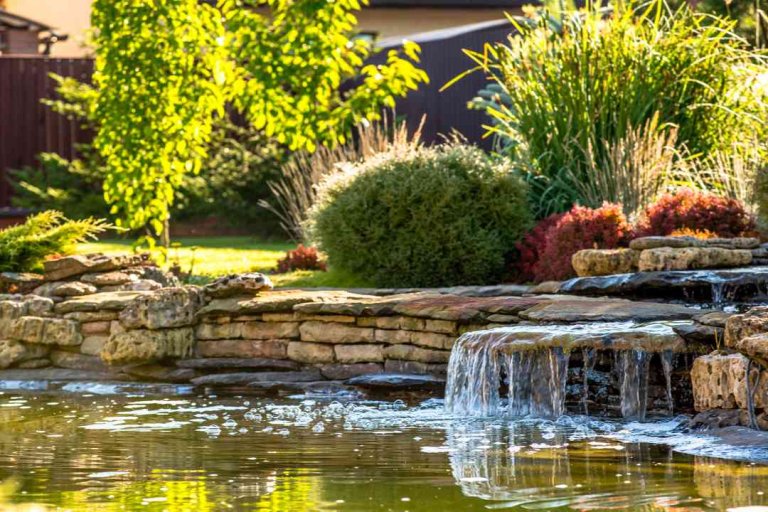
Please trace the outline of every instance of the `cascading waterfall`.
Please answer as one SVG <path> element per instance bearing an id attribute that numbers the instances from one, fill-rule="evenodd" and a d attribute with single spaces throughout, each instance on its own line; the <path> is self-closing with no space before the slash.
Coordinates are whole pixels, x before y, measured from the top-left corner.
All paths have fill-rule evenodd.
<path id="1" fill-rule="evenodd" d="M 645 350 L 632 349 L 617 353 L 618 362 L 617 367 L 620 373 L 621 411 L 623 417 L 629 419 L 644 420 L 647 407 L 648 374 L 650 359 L 648 354 Z"/>
<path id="2" fill-rule="evenodd" d="M 660 354 L 666 383 L 668 407 L 672 410 L 671 378 L 673 354 L 683 341 L 674 333 L 671 323 L 635 324 L 631 322 L 613 322 L 576 325 L 522 325 L 468 333 L 462 336 L 454 346 L 449 363 L 446 391 L 446 407 L 452 414 L 475 416 L 507 415 L 513 417 L 531 416 L 549 418 L 557 418 L 566 412 L 566 388 L 570 356 L 573 350 L 581 350 L 583 361 L 582 403 L 586 414 L 589 388 L 588 374 L 594 368 L 597 350 L 610 350 L 615 351 L 621 399 L 621 411 L 624 418 L 645 419 L 648 400 L 649 369 L 651 357 L 656 353 Z M 502 386 L 506 387 L 507 399 L 502 401 Z"/>

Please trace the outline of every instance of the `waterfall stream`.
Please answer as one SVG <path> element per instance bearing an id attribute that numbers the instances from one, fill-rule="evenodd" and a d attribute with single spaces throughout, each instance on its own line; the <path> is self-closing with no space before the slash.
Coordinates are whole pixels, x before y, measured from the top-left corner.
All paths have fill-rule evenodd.
<path id="1" fill-rule="evenodd" d="M 672 408 L 671 375 L 674 352 L 681 347 L 682 340 L 672 331 L 673 323 L 634 324 L 630 321 L 573 325 L 522 325 L 468 333 L 462 336 L 454 346 L 449 363 L 446 391 L 446 409 L 456 415 L 558 418 L 566 412 L 566 389 L 571 353 L 578 350 L 582 354 L 583 374 L 581 403 L 584 411 L 588 413 L 589 374 L 594 368 L 598 350 L 614 351 L 622 415 L 626 418 L 644 420 L 648 404 L 648 389 L 650 361 L 654 353 L 660 355 L 666 386 L 666 401 L 671 414 Z M 506 399 L 502 400 L 502 389 L 506 390 Z"/>

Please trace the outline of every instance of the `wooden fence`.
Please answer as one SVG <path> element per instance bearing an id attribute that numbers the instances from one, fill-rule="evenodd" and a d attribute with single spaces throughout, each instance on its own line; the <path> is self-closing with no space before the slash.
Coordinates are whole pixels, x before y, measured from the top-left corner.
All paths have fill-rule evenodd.
<path id="1" fill-rule="evenodd" d="M 60 59 L 41 57 L 22 57 L 2 56 L 0 60 L 0 207 L 9 206 L 12 188 L 8 180 L 8 170 L 35 164 L 35 156 L 42 152 L 55 152 L 68 159 L 76 157 L 75 144 L 87 140 L 88 136 L 77 124 L 55 113 L 40 101 L 45 98 L 55 98 L 55 82 L 50 77 L 51 73 L 74 77 L 83 81 L 89 81 L 93 70 L 92 59 Z"/>

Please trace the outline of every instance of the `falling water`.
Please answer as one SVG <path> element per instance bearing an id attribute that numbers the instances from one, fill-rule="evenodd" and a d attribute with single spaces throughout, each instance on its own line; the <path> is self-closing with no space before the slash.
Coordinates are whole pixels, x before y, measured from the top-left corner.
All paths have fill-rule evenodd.
<path id="1" fill-rule="evenodd" d="M 672 375 L 674 359 L 674 354 L 672 350 L 665 350 L 660 353 L 661 361 L 665 379 L 666 391 L 666 396 L 669 416 L 672 416 L 674 412 L 674 402 L 672 390 Z"/>
<path id="2" fill-rule="evenodd" d="M 589 391 L 589 372 L 593 370 L 596 363 L 596 349 L 585 348 L 582 350 L 583 364 L 582 403 L 583 409 L 585 415 L 589 415 L 588 401 Z"/>
<path id="3" fill-rule="evenodd" d="M 594 367 L 597 350 L 614 350 L 617 355 L 617 367 L 620 376 L 621 410 L 624 417 L 643 419 L 646 413 L 650 356 L 655 352 L 670 352 L 661 359 L 669 361 L 664 371 L 668 382 L 668 395 L 671 394 L 671 351 L 681 342 L 669 324 L 651 324 L 639 325 L 628 322 L 615 322 L 574 325 L 517 326 L 467 333 L 455 343 L 449 363 L 446 391 L 446 409 L 455 415 L 490 416 L 504 414 L 515 417 L 528 416 L 555 418 L 565 414 L 567 376 L 571 350 L 582 349 L 584 356 L 584 374 L 582 402 L 586 412 L 588 393 L 587 373 Z M 508 399 L 502 402 L 501 391 L 504 376 L 508 392 Z"/>
<path id="4" fill-rule="evenodd" d="M 618 368 L 620 375 L 621 411 L 624 418 L 643 420 L 646 414 L 648 391 L 648 374 L 650 358 L 646 351 L 634 349 L 619 352 L 617 356 L 618 360 Z"/>

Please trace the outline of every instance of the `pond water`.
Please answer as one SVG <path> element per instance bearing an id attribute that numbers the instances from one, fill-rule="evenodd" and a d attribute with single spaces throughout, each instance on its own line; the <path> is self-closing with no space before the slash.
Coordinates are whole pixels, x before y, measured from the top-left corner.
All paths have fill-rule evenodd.
<path id="1" fill-rule="evenodd" d="M 251 397 L 153 396 L 142 394 L 112 394 L 113 388 L 82 386 L 79 393 L 5 390 L 0 397 L 0 477 L 8 490 L 3 511 L 31 503 L 54 510 L 167 510 L 344 511 L 607 510 L 725 510 L 732 507 L 768 506 L 768 447 L 733 446 L 708 436 L 681 434 L 680 420 L 629 424 L 579 417 L 564 417 L 557 421 L 470 420 L 448 417 L 440 400 L 408 405 L 401 402 L 344 402 L 301 398 L 273 401 Z"/>

